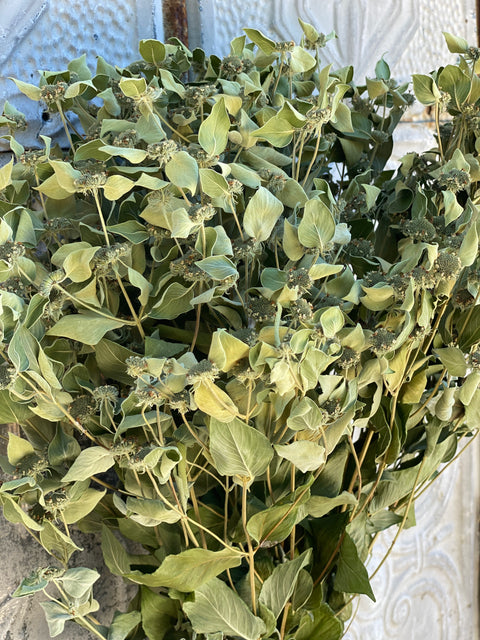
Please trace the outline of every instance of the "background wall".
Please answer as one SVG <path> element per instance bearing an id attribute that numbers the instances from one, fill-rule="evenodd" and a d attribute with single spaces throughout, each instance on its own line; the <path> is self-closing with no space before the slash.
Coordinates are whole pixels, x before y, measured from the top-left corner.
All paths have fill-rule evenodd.
<path id="1" fill-rule="evenodd" d="M 446 471 L 430 491 L 424 495 L 417 509 L 418 526 L 403 533 L 395 550 L 373 581 L 377 604 L 361 599 L 356 620 L 347 636 L 349 640 L 478 640 L 478 560 L 479 448 L 474 444 L 457 465 Z M 298 15 L 326 33 L 335 28 L 340 40 L 328 44 L 325 55 L 338 66 L 355 63 L 358 79 L 372 71 L 378 58 L 383 54 L 397 77 L 405 77 L 414 72 L 426 72 L 452 60 L 440 33 L 444 29 L 475 43 L 475 0 L 308 0 L 187 0 L 190 47 L 200 46 L 219 55 L 228 53 L 228 42 L 246 26 L 259 28 L 275 39 L 299 38 Z M 28 82 L 35 82 L 37 69 L 62 69 L 70 59 L 85 53 L 93 69 L 97 53 L 114 63 L 123 64 L 138 58 L 137 43 L 140 38 L 163 37 L 161 0 L 113 0 L 107 3 L 90 0 L 0 0 L 0 106 L 6 98 L 26 113 L 33 124 L 25 139 L 33 145 L 38 134 L 52 135 L 61 128 L 56 120 L 43 121 L 41 106 L 19 95 L 8 76 L 14 76 Z M 28 534 L 7 523 L 1 523 L 3 543 L 0 548 L 0 565 L 4 567 L 0 584 L 0 636 L 6 640 L 42 640 L 49 637 L 40 607 L 25 600 L 13 601 L 9 598 L 19 579 L 46 561 L 39 550 L 32 553 Z M 397 136 L 397 156 L 416 148 L 429 148 L 431 137 L 422 108 L 412 109 L 409 120 L 400 126 Z M 110 602 L 122 608 L 128 600 L 128 592 L 122 582 L 108 578 L 97 588 L 96 594 L 102 604 Z M 101 567 L 101 555 L 92 538 L 82 537 L 80 543 L 86 546 L 89 565 Z M 395 532 L 389 532 L 381 538 L 369 566 L 373 570 L 387 549 Z M 79 640 L 88 636 L 67 623 L 64 640 Z M 113 607 L 103 612 L 107 618 L 113 614 Z"/>

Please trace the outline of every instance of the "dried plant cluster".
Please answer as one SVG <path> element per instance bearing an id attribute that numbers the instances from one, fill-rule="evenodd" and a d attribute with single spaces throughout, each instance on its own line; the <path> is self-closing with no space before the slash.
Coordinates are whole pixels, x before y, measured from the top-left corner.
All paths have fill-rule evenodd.
<path id="1" fill-rule="evenodd" d="M 11 434 L 1 467 L 11 478 L 0 487 L 0 499 L 6 519 L 23 524 L 52 557 L 52 566 L 32 569 L 13 595 L 23 597 L 42 590 L 48 599 L 42 603 L 53 638 L 72 620 L 107 640 L 244 639 L 339 640 L 355 594 L 373 595 L 365 562 L 378 532 L 414 524 L 414 500 L 435 478 L 441 465 L 455 459 L 460 439 L 477 433 L 480 420 L 480 327 L 478 242 L 480 82 L 476 74 L 480 51 L 446 33 L 449 50 L 458 53 L 458 63 L 412 79 L 416 99 L 432 108 L 437 126 L 437 147 L 424 154 L 407 153 L 397 171 L 384 169 L 392 150 L 392 133 L 414 96 L 392 78 L 386 61 L 378 61 L 375 77 L 356 85 L 352 69 L 319 65 L 319 50 L 331 39 L 304 22 L 302 43 L 272 41 L 254 28 L 232 41 L 230 55 L 222 59 L 189 49 L 179 42 L 141 41 L 141 60 L 121 69 L 99 58 L 94 75 L 81 56 L 62 72 L 41 72 L 39 87 L 16 80 L 19 90 L 62 119 L 69 146 L 65 151 L 43 135 L 41 148 L 27 151 L 14 135 L 26 125 L 24 115 L 6 103 L 0 122 L 15 158 L 0 170 L 0 318 L 1 322 L 0 421 L 21 424 L 23 437 Z M 101 534 L 105 563 L 112 573 L 140 586 L 127 612 L 117 613 L 109 627 L 97 620 L 96 570 L 68 566 L 71 555 L 80 552 L 71 526 Z M 140 544 L 144 553 L 130 553 L 128 541 Z"/>

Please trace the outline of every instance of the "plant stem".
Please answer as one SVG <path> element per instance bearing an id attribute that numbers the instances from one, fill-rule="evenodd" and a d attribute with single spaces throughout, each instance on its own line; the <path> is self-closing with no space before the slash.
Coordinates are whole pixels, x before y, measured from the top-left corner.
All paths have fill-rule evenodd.
<path id="1" fill-rule="evenodd" d="M 247 479 L 243 477 L 242 494 L 242 523 L 246 539 L 248 551 L 249 577 L 250 583 L 251 599 L 252 609 L 255 616 L 256 614 L 256 601 L 255 578 L 254 552 L 250 536 L 247 527 Z"/>
<path id="2" fill-rule="evenodd" d="M 318 152 L 321 136 L 321 132 L 318 132 L 315 147 L 314 153 L 310 163 L 308 167 L 301 186 L 305 187 L 308 178 L 311 170 L 316 160 Z"/>
<path id="3" fill-rule="evenodd" d="M 369 580 L 372 580 L 375 575 L 376 575 L 387 559 L 392 551 L 405 525 L 411 505 L 413 501 L 415 492 L 416 485 L 426 459 L 425 454 L 420 464 L 414 483 L 414 485 L 410 494 L 407 504 L 405 508 L 405 513 L 401 523 L 400 524 L 393 540 L 388 550 L 384 556 L 379 564 L 374 571 L 369 577 Z"/>
<path id="4" fill-rule="evenodd" d="M 444 155 L 441 138 L 440 131 L 439 114 L 440 116 L 440 106 L 438 102 L 436 102 L 435 105 L 435 123 L 437 134 L 438 144 L 441 160 L 443 163 L 444 159 Z"/>
<path id="5" fill-rule="evenodd" d="M 93 194 L 96 205 L 97 210 L 104 235 L 107 247 L 111 247 L 106 225 L 98 195 L 98 189 L 93 189 Z"/>
<path id="6" fill-rule="evenodd" d="M 61 102 L 57 99 L 56 104 L 57 108 L 68 140 L 72 151 L 73 152 L 75 151 L 73 143 L 70 132 L 68 128 L 68 125 L 65 118 L 62 107 Z"/>

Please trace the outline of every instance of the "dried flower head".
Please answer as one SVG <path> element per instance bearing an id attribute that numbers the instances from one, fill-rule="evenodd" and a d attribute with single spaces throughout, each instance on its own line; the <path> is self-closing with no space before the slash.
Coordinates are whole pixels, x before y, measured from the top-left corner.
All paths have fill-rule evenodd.
<path id="1" fill-rule="evenodd" d="M 138 378 L 142 376 L 147 370 L 148 366 L 148 361 L 146 358 L 138 356 L 132 356 L 127 358 L 125 362 L 127 366 L 127 374 L 134 378 Z"/>
<path id="2" fill-rule="evenodd" d="M 254 298 L 250 300 L 248 308 L 248 312 L 251 318 L 258 322 L 267 322 L 273 320 L 276 314 L 277 309 L 275 303 L 262 297 Z"/>
<path id="3" fill-rule="evenodd" d="M 379 328 L 372 334 L 371 341 L 371 350 L 377 355 L 383 355 L 394 349 L 397 335 L 392 331 L 388 329 L 383 328 Z"/>
<path id="4" fill-rule="evenodd" d="M 7 241 L 2 245 L 0 245 L 0 261 L 2 261 L 10 268 L 16 265 L 19 259 L 24 256 L 25 252 L 25 248 L 23 244 L 16 242 Z"/>
<path id="5" fill-rule="evenodd" d="M 402 231 L 408 236 L 416 240 L 428 242 L 434 239 L 436 235 L 436 230 L 433 224 L 426 219 L 422 218 L 423 219 L 416 219 L 407 221 Z"/>
<path id="6" fill-rule="evenodd" d="M 195 386 L 201 382 L 212 382 L 219 377 L 219 370 L 217 366 L 205 358 L 189 369 L 187 376 L 187 382 L 190 384 Z"/>

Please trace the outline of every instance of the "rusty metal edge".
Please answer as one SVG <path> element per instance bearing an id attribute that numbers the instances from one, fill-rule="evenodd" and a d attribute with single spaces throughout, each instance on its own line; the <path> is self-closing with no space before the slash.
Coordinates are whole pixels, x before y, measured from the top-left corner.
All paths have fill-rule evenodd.
<path id="1" fill-rule="evenodd" d="M 166 41 L 172 37 L 178 38 L 184 44 L 188 47 L 188 26 L 186 0 L 163 0 L 162 5 L 164 36 Z"/>

